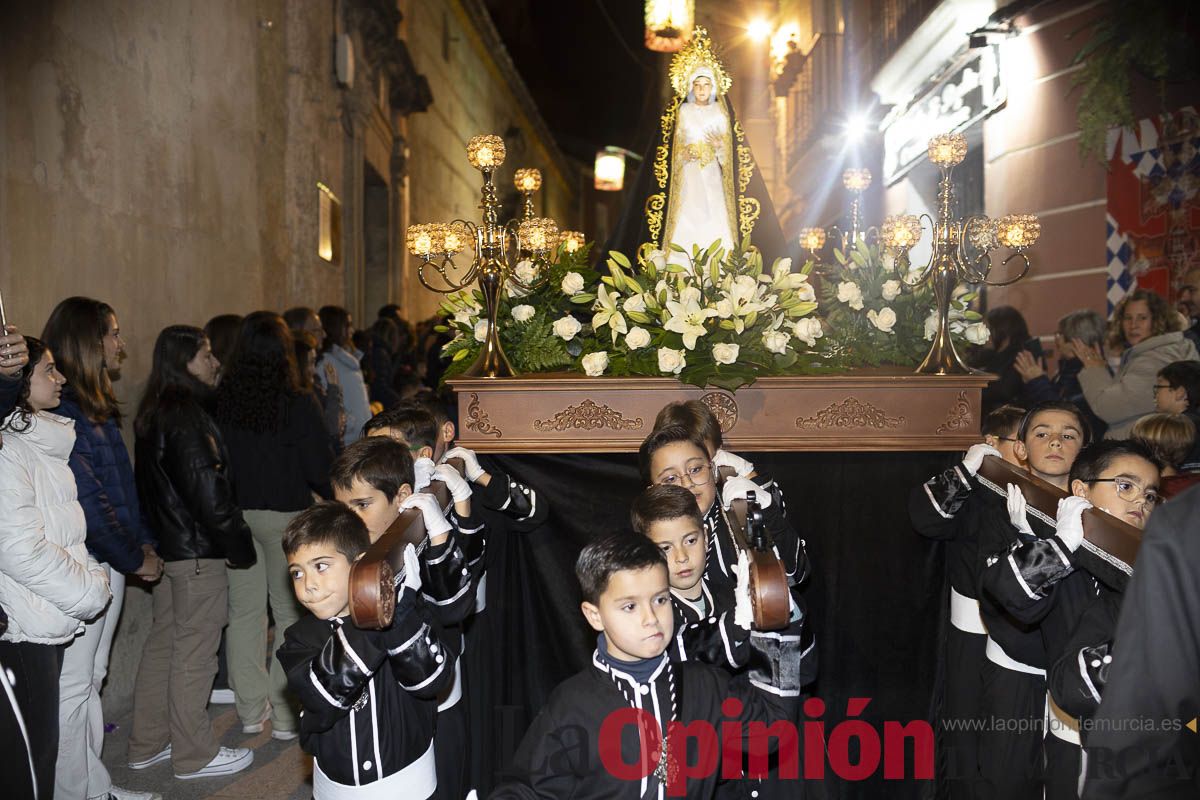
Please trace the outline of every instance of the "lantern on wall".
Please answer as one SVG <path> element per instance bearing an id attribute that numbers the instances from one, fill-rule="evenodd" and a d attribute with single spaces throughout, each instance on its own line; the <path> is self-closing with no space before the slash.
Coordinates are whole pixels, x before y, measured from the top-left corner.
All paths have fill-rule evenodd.
<path id="1" fill-rule="evenodd" d="M 651 51 L 671 53 L 680 51 L 691 37 L 694 24 L 694 0 L 645 0 L 645 46 Z"/>
<path id="2" fill-rule="evenodd" d="M 597 152 L 594 168 L 595 176 L 594 188 L 601 191 L 622 191 L 625 171 L 625 151 L 620 148 L 609 146 Z"/>

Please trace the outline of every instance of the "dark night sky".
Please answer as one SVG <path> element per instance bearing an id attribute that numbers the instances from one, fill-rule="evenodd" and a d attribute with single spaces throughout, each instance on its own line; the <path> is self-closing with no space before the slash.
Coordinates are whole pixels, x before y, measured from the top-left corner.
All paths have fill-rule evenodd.
<path id="1" fill-rule="evenodd" d="M 642 153 L 657 123 L 659 100 L 657 87 L 670 58 L 646 50 L 643 44 L 643 1 L 635 0 L 486 0 L 487 6 L 513 60 L 531 92 L 561 149 L 569 155 L 589 163 L 598 147 L 617 145 Z"/>

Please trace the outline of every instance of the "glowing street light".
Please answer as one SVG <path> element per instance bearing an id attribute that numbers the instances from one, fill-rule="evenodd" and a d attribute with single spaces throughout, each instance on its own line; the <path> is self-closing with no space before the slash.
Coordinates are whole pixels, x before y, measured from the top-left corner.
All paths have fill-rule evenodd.
<path id="1" fill-rule="evenodd" d="M 756 18 L 751 21 L 747 27 L 747 35 L 752 39 L 756 41 L 764 41 L 770 36 L 773 31 L 773 26 L 766 18 Z"/>

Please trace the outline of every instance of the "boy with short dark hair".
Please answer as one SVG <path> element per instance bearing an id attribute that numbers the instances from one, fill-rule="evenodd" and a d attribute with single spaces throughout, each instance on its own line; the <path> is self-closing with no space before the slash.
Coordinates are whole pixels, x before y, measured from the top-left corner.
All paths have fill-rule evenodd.
<path id="1" fill-rule="evenodd" d="M 571 797 L 580 800 L 618 800 L 649 797 L 666 798 L 669 784 L 674 797 L 713 798 L 720 772 L 721 747 L 715 735 L 710 741 L 690 736 L 680 727 L 699 722 L 739 724 L 740 735 L 725 744 L 744 744 L 752 720 L 767 723 L 795 718 L 797 685 L 787 685 L 785 676 L 797 674 L 795 663 L 776 662 L 774 692 L 753 689 L 744 675 L 733 678 L 715 667 L 693 661 L 675 663 L 665 654 L 674 630 L 667 565 L 660 550 L 645 537 L 627 533 L 603 537 L 583 548 L 575 567 L 583 595 L 582 614 L 599 636 L 591 665 L 557 687 L 525 735 L 515 757 L 513 780 L 496 789 L 491 798 Z M 614 714 L 633 710 L 650 729 L 643 733 L 641 723 L 609 727 L 611 739 L 600 740 L 602 727 Z M 640 766 L 629 779 L 615 775 L 604 761 L 619 758 L 622 764 Z M 685 764 L 713 763 L 710 774 L 691 775 Z M 795 766 L 794 752 L 780 755 Z"/>
<path id="2" fill-rule="evenodd" d="M 671 655 L 679 660 L 694 659 L 735 670 L 745 667 L 749 658 L 748 648 L 752 613 L 747 595 L 743 610 L 724 603 L 718 603 L 704 578 L 706 538 L 702 516 L 691 492 L 681 486 L 655 485 L 647 488 L 636 498 L 631 509 L 631 521 L 634 532 L 647 537 L 662 551 L 668 565 L 676 632 Z M 737 599 L 744 591 L 739 585 Z"/>
<path id="3" fill-rule="evenodd" d="M 1036 622 L 1050 669 L 1066 650 L 1081 651 L 1071 645 L 1074 630 L 1095 610 L 1099 617 L 1086 624 L 1093 628 L 1086 636 L 1096 635 L 1096 625 L 1107 617 L 1114 627 L 1120 594 L 1088 572 L 1086 563 L 1078 560 L 1083 539 L 1082 513 L 1093 506 L 1141 530 L 1158 502 L 1160 466 L 1150 451 L 1138 442 L 1127 440 L 1106 440 L 1088 447 L 1074 460 L 1069 476 L 1071 495 L 1060 501 L 1051 537 L 1026 538 L 985 572 L 988 584 L 1006 610 L 1022 621 Z M 1047 730 L 1044 742 L 1046 769 L 1046 796 L 1052 800 L 1076 797 L 1081 771 L 1078 701 L 1067 688 L 1078 689 L 1085 676 L 1077 669 L 1068 671 L 1066 684 L 1049 681 Z M 1099 680 L 1107 650 L 1106 645 L 1094 675 Z M 1099 691 L 1092 689 L 1096 704 L 1086 707 L 1090 714 L 1099 702 Z M 1091 642 L 1092 646 L 1103 645 L 1106 640 Z"/>
<path id="4" fill-rule="evenodd" d="M 300 513 L 289 523 L 282 542 L 297 600 L 311 612 L 287 629 L 277 656 L 287 675 L 289 686 L 301 701 L 300 739 L 303 749 L 314 756 L 313 796 L 318 800 L 353 796 L 431 798 L 437 787 L 432 743 L 437 694 L 451 681 L 455 659 L 424 614 L 417 557 L 411 545 L 406 549 L 404 579 L 398 588 L 393 624 L 380 632 L 358 629 L 349 619 L 351 565 L 370 547 L 370 537 L 361 519 L 340 503 L 322 502 Z"/>
<path id="5" fill-rule="evenodd" d="M 999 486 L 977 475 L 974 480 L 987 488 L 992 500 L 991 512 L 980 517 L 977 561 L 981 612 L 988 631 L 982 679 L 981 712 L 985 719 L 1013 719 L 1013 725 L 985 727 L 979 738 L 979 765 L 984 782 L 1000 797 L 1022 798 L 1041 791 L 1047 775 L 1050 779 L 1047 789 L 1056 784 L 1063 763 L 1053 757 L 1047 763 L 1043 735 L 1055 731 L 1066 736 L 1066 729 L 1045 730 L 1047 650 L 1041 627 L 1051 603 L 1043 603 L 1023 583 L 1021 560 L 1025 555 L 1055 549 L 1055 522 L 1038 513 L 1027 513 L 1026 500 L 1017 485 Z M 1028 409 L 1019 427 L 1014 453 L 1026 461 L 1030 474 L 1067 491 L 1072 465 L 1090 435 L 1085 417 L 1075 405 L 1064 401 L 1050 401 Z M 1073 583 L 1064 592 L 1073 598 L 1082 587 Z M 1060 596 L 1065 608 L 1071 602 Z M 1004 497 L 1004 506 L 995 505 Z"/>
<path id="6" fill-rule="evenodd" d="M 360 517 L 366 525 L 372 544 L 381 537 L 404 510 L 415 508 L 421 512 L 428 539 L 419 552 L 425 597 L 442 625 L 452 625 L 462 621 L 473 609 L 470 576 L 463 571 L 468 566 L 466 552 L 458 542 L 452 525 L 445 517 L 434 495 L 424 492 L 413 492 L 413 461 L 406 447 L 386 437 L 367 437 L 348 446 L 332 465 L 330 479 L 336 499 Z"/>
<path id="7" fill-rule="evenodd" d="M 713 589 L 724 593 L 731 592 L 736 582 L 734 573 L 739 549 L 734 540 L 726 510 L 734 499 L 745 499 L 752 491 L 763 510 L 765 526 L 793 587 L 803 583 L 808 576 L 809 562 L 802 541 L 778 505 L 772 502 L 772 492 L 750 480 L 734 477 L 726 481 L 718 503 L 718 475 L 704 439 L 696 432 L 681 426 L 671 426 L 653 431 L 639 448 L 639 464 L 642 477 L 647 485 L 656 484 L 683 486 L 693 494 L 702 513 L 705 526 L 707 559 L 705 575 Z"/>

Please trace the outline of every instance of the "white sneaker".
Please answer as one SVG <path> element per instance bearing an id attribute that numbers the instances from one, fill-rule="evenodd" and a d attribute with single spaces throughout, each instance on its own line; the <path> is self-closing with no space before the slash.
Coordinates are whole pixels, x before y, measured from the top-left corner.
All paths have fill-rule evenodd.
<path id="1" fill-rule="evenodd" d="M 162 800 L 162 796 L 158 793 L 153 792 L 133 790 L 121 788 L 114 785 L 110 787 L 108 796 L 109 800 Z"/>
<path id="2" fill-rule="evenodd" d="M 128 762 L 128 768 L 134 770 L 142 770 L 150 767 L 154 765 L 170 759 L 172 750 L 171 745 L 168 743 L 166 747 L 158 753 L 146 759 Z"/>
<path id="3" fill-rule="evenodd" d="M 210 694 L 210 704 L 215 705 L 227 705 L 236 703 L 236 698 L 233 689 L 213 689 Z"/>
<path id="4" fill-rule="evenodd" d="M 195 772 L 174 775 L 177 779 L 184 780 L 229 775 L 242 771 L 251 765 L 254 757 L 252 751 L 247 748 L 232 748 L 220 747 L 218 753 L 206 766 Z"/>
<path id="5" fill-rule="evenodd" d="M 298 731 L 293 730 L 274 728 L 273 726 L 271 735 L 273 739 L 284 741 L 291 741 L 298 738 Z"/>

